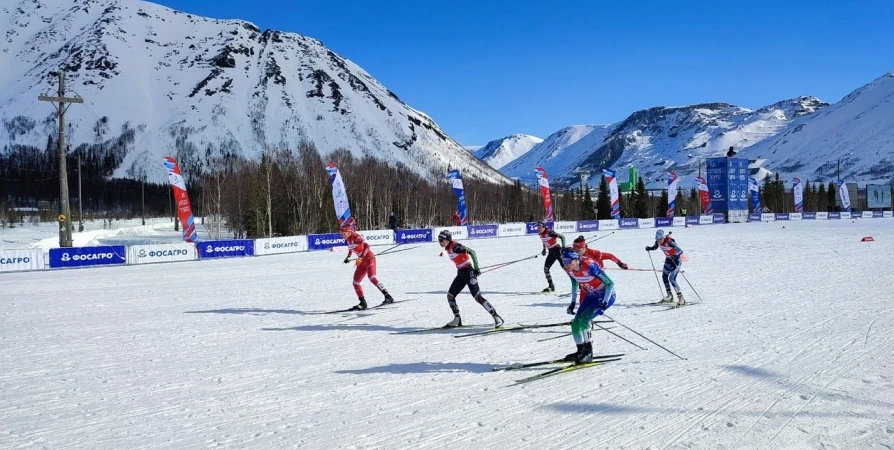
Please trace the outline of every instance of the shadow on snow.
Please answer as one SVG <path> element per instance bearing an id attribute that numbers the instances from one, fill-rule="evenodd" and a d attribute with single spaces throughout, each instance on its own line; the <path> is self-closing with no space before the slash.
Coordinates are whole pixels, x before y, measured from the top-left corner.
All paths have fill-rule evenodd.
<path id="1" fill-rule="evenodd" d="M 382 373 L 398 374 L 415 373 L 439 373 L 462 372 L 481 373 L 492 372 L 493 364 L 467 363 L 418 362 L 420 363 L 394 364 L 363 369 L 343 370 L 334 371 L 335 373 L 344 374 L 359 374 Z"/>

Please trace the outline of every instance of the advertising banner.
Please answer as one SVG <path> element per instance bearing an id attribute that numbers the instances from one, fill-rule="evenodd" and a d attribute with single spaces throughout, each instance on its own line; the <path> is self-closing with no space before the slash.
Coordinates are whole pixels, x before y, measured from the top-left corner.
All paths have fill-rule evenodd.
<path id="1" fill-rule="evenodd" d="M 644 219 L 638 219 L 638 227 L 641 228 L 654 228 L 655 226 L 655 219 L 653 218 L 648 218 Z M 669 217 L 665 219 L 673 220 Z"/>
<path id="2" fill-rule="evenodd" d="M 394 230 L 362 230 L 357 232 L 368 242 L 370 246 L 381 245 L 390 245 L 394 244 Z"/>
<path id="3" fill-rule="evenodd" d="M 577 231 L 582 233 L 595 232 L 599 230 L 599 220 L 589 220 L 587 221 L 577 221 Z"/>
<path id="4" fill-rule="evenodd" d="M 711 215 L 705 215 L 699 216 L 699 225 L 704 225 L 713 224 L 714 222 L 714 218 L 713 214 Z"/>
<path id="5" fill-rule="evenodd" d="M 599 226 L 599 231 L 610 230 L 616 230 L 620 229 L 619 225 L 618 220 L 614 219 L 608 219 L 604 220 L 598 220 Z"/>
<path id="6" fill-rule="evenodd" d="M 33 270 L 42 270 L 46 269 L 46 263 L 43 249 L 22 249 L 20 250 L 0 250 L 0 273 L 5 272 L 30 271 Z"/>
<path id="7" fill-rule="evenodd" d="M 828 212 L 816 212 L 816 219 L 819 220 L 827 220 L 830 218 Z"/>
<path id="8" fill-rule="evenodd" d="M 723 213 L 715 213 L 711 216 L 713 217 L 712 223 L 715 224 L 723 224 L 726 222 L 725 217 Z"/>
<path id="9" fill-rule="evenodd" d="M 748 217 L 748 221 L 751 222 L 760 222 L 761 220 L 761 214 L 759 213 L 750 213 Z"/>
<path id="10" fill-rule="evenodd" d="M 762 213 L 761 216 L 761 220 L 764 221 L 774 221 L 775 219 L 775 214 L 771 213 Z"/>
<path id="11" fill-rule="evenodd" d="M 567 221 L 563 221 L 559 222 L 555 222 L 553 226 L 553 230 L 564 234 L 569 233 L 573 233 L 577 231 L 577 222 Z"/>
<path id="12" fill-rule="evenodd" d="M 414 243 L 431 242 L 434 240 L 433 235 L 433 229 L 402 229 L 397 231 L 395 237 L 396 243 L 404 244 L 409 243 Z"/>
<path id="13" fill-rule="evenodd" d="M 498 233 L 498 226 L 495 224 L 491 225 L 473 225 L 467 227 L 468 231 L 468 237 L 472 239 L 485 238 L 490 238 L 497 237 Z"/>
<path id="14" fill-rule="evenodd" d="M 619 221 L 619 229 L 634 229 L 638 228 L 639 219 L 633 218 L 620 218 Z"/>
<path id="15" fill-rule="evenodd" d="M 314 234 L 308 235 L 308 250 L 314 251 L 315 250 L 327 250 L 333 247 L 347 246 L 345 239 L 343 239 L 340 233 L 328 233 L 326 234 Z"/>
<path id="16" fill-rule="evenodd" d="M 700 217 L 698 216 L 688 216 L 684 219 L 686 220 L 685 225 L 691 226 L 700 224 Z"/>
<path id="17" fill-rule="evenodd" d="M 669 227 L 674 226 L 675 218 L 662 218 L 660 217 L 655 219 L 655 227 Z M 682 219 L 684 226 L 685 224 L 685 217 L 681 217 L 678 219 Z"/>
<path id="18" fill-rule="evenodd" d="M 49 252 L 49 262 L 51 268 L 62 268 L 79 267 L 103 265 L 112 265 L 125 264 L 126 260 L 126 251 L 125 246 L 97 246 L 92 247 L 52 248 Z"/>
<path id="19" fill-rule="evenodd" d="M 173 262 L 192 261 L 197 259 L 196 243 L 180 243 L 178 244 L 164 244 L 127 246 L 126 255 L 127 253 L 126 261 L 127 265 L 156 263 Z"/>
<path id="20" fill-rule="evenodd" d="M 281 237 L 265 239 L 259 239 L 255 240 L 254 251 L 257 256 L 265 255 L 299 252 L 307 251 L 308 247 L 308 243 L 307 236 L 290 236 L 286 237 Z"/>
<path id="21" fill-rule="evenodd" d="M 687 222 L 686 221 L 686 217 L 675 217 L 673 220 L 673 226 L 685 226 Z"/>
<path id="22" fill-rule="evenodd" d="M 254 256 L 254 240 L 242 239 L 240 240 L 225 240 L 203 241 L 197 244 L 197 248 L 201 259 L 250 256 Z"/>
<path id="23" fill-rule="evenodd" d="M 501 237 L 522 236 L 526 235 L 526 224 L 522 222 L 523 223 L 518 223 L 502 224 L 498 226 L 498 236 Z"/>
<path id="24" fill-rule="evenodd" d="M 438 227 L 433 229 L 433 240 L 437 241 L 437 235 L 443 230 L 449 230 L 452 235 L 452 239 L 455 241 L 468 238 L 468 234 L 466 226 L 454 226 L 452 227 Z"/>
<path id="25" fill-rule="evenodd" d="M 803 213 L 789 213 L 789 220 L 792 221 L 798 221 L 802 220 L 803 216 Z"/>

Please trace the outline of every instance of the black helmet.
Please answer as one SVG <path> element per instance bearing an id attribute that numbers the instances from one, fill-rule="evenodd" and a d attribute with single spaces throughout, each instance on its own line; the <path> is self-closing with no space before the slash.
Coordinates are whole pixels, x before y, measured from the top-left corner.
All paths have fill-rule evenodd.
<path id="1" fill-rule="evenodd" d="M 546 227 L 546 225 L 544 221 L 537 221 L 535 225 L 537 227 Z"/>
<path id="2" fill-rule="evenodd" d="M 452 241 L 452 235 L 450 231 L 448 230 L 442 230 L 437 237 L 438 241 L 442 241 L 445 240 L 449 242 Z"/>

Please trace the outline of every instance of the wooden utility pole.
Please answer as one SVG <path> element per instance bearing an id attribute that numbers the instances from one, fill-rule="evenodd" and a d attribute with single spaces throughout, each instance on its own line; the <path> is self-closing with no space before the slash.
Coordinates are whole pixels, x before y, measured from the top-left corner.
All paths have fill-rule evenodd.
<path id="1" fill-rule="evenodd" d="M 44 96 L 39 96 L 38 101 L 45 101 L 59 104 L 53 106 L 57 109 L 59 126 L 58 139 L 60 186 L 60 208 L 59 212 L 60 234 L 60 247 L 72 247 L 72 236 L 69 197 L 68 193 L 67 170 L 65 146 L 65 124 L 64 117 L 69 103 L 83 103 L 83 99 L 78 97 L 65 97 L 65 82 L 64 73 L 60 70 L 58 74 L 58 79 L 59 83 L 58 94 L 56 97 Z"/>
<path id="2" fill-rule="evenodd" d="M 78 157 L 78 182 L 79 216 L 79 232 L 84 232 L 83 219 L 82 199 L 81 178 L 81 166 L 80 151 L 77 155 Z"/>
<path id="3" fill-rule="evenodd" d="M 145 225 L 145 186 L 144 188 L 145 182 L 145 173 L 141 178 L 141 200 L 142 206 L 141 213 L 142 225 L 146 226 Z"/>

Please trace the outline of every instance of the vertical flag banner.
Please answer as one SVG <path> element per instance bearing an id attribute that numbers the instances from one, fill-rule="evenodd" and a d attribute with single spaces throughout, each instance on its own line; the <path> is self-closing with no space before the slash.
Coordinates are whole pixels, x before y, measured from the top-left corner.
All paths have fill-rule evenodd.
<path id="1" fill-rule="evenodd" d="M 803 186 L 799 178 L 793 178 L 793 187 L 794 205 L 794 209 L 796 213 L 803 213 Z"/>
<path id="2" fill-rule="evenodd" d="M 169 181 L 173 191 L 173 195 L 177 205 L 177 213 L 182 229 L 184 241 L 193 243 L 198 241 L 197 233 L 194 222 L 194 218 L 184 180 L 179 166 L 173 157 L 167 156 L 163 158 L 163 163 L 168 172 Z"/>
<path id="3" fill-rule="evenodd" d="M 534 170 L 536 175 L 543 199 L 545 211 L 545 222 L 555 222 L 555 217 L 552 204 L 550 188 L 547 174 L 543 168 L 538 167 Z"/>
<path id="4" fill-rule="evenodd" d="M 697 189 L 698 191 L 703 215 L 708 215 L 712 214 L 711 198 L 710 193 L 706 179 L 703 177 L 697 177 Z"/>
<path id="5" fill-rule="evenodd" d="M 463 184 L 461 176 L 458 170 L 453 170 L 448 173 L 448 179 L 450 179 L 452 184 L 453 190 L 458 200 L 458 212 L 460 216 L 460 221 L 462 226 L 468 225 L 467 207 Z"/>
<path id="6" fill-rule="evenodd" d="M 845 184 L 841 179 L 837 183 L 839 187 L 839 194 L 841 199 L 842 207 L 843 211 L 850 211 L 851 201 L 850 203 L 849 194 L 847 188 Z"/>
<path id="7" fill-rule="evenodd" d="M 666 215 L 667 218 L 673 218 L 675 214 L 675 200 L 678 188 L 678 178 L 675 172 L 670 172 L 668 182 L 668 209 Z"/>
<path id="8" fill-rule="evenodd" d="M 752 203 L 752 213 L 761 213 L 761 204 L 758 185 L 757 180 L 753 178 L 749 178 L 748 184 L 748 188 L 751 193 Z"/>
<path id="9" fill-rule="evenodd" d="M 337 217 L 339 228 L 348 225 L 356 231 L 356 225 L 355 220 L 352 216 L 346 191 L 341 175 L 336 164 L 329 163 L 326 168 L 332 189 L 335 212 Z"/>
<path id="10" fill-rule="evenodd" d="M 603 169 L 603 172 L 609 187 L 611 207 L 611 217 L 614 219 L 619 219 L 621 215 L 620 212 L 619 191 L 617 179 L 614 171 L 607 169 Z"/>

